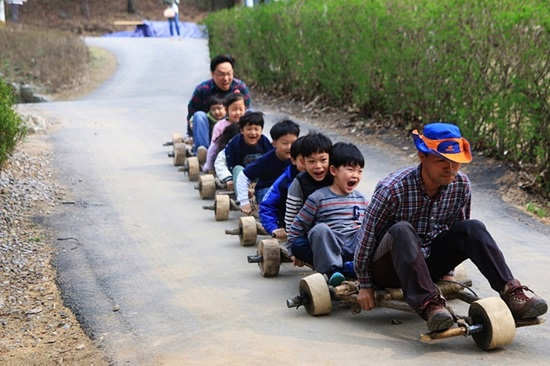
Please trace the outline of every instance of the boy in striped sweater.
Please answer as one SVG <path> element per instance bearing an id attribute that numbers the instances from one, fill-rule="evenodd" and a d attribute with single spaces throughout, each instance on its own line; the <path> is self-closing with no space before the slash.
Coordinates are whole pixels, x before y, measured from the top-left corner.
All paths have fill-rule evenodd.
<path id="1" fill-rule="evenodd" d="M 287 249 L 291 258 L 298 267 L 304 265 L 304 261 L 297 258 L 292 254 L 292 246 L 294 241 L 299 238 L 307 237 L 312 253 L 312 265 L 318 272 L 326 275 L 331 286 L 338 286 L 345 278 L 342 272 L 347 268 L 351 268 L 356 244 L 356 235 L 361 225 L 366 207 L 368 202 L 364 196 L 355 189 L 361 180 L 364 164 L 364 157 L 356 146 L 348 143 L 339 142 L 333 145 L 330 157 L 329 171 L 335 180 L 331 185 L 319 189 L 311 194 L 295 218 L 288 233 Z M 353 271 L 349 271 L 346 276 L 354 276 Z"/>

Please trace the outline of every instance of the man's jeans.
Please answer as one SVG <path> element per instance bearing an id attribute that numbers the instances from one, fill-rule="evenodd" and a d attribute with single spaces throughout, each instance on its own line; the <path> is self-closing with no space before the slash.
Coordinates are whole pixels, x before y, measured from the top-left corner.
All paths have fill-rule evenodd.
<path id="1" fill-rule="evenodd" d="M 208 148 L 210 144 L 210 131 L 209 120 L 206 113 L 201 111 L 196 111 L 193 116 L 193 137 L 194 143 L 193 152 L 196 156 L 197 149 L 199 146 L 203 146 L 206 148 Z"/>

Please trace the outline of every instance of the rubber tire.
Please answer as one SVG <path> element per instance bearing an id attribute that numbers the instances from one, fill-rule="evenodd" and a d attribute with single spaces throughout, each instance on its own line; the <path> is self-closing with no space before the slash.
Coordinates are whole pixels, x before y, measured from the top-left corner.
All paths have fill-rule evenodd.
<path id="1" fill-rule="evenodd" d="M 173 162 L 174 166 L 182 166 L 185 164 L 186 160 L 186 146 L 184 143 L 180 142 L 178 143 L 174 143 L 173 148 L 173 155 L 174 153 Z"/>
<path id="2" fill-rule="evenodd" d="M 478 300 L 472 303 L 469 309 L 469 315 L 472 319 L 473 324 L 483 324 L 484 330 L 480 333 L 472 334 L 472 337 L 479 348 L 486 351 L 510 344 L 514 339 L 516 328 L 514 319 L 508 307 L 502 299 L 498 297 L 491 297 Z"/>
<path id="3" fill-rule="evenodd" d="M 227 195 L 216 195 L 215 200 L 214 207 L 215 205 L 215 217 L 216 221 L 223 221 L 227 220 L 229 216 L 230 206 L 230 197 Z"/>
<path id="4" fill-rule="evenodd" d="M 207 174 L 199 177 L 199 190 L 200 198 L 203 199 L 213 199 L 215 198 L 216 188 L 215 179 L 213 175 L 211 174 Z"/>
<path id="5" fill-rule="evenodd" d="M 309 299 L 309 303 L 305 305 L 306 310 L 311 316 L 328 315 L 331 311 L 332 303 L 327 283 L 323 275 L 317 273 L 306 277 L 301 280 L 299 286 L 300 296 L 302 297 L 307 296 Z"/>
<path id="6" fill-rule="evenodd" d="M 239 237 L 241 246 L 251 246 L 256 244 L 257 236 L 257 228 L 256 219 L 251 216 L 244 216 L 239 218 Z"/>
<path id="7" fill-rule="evenodd" d="M 190 181 L 196 181 L 199 179 L 200 175 L 200 165 L 197 157 L 190 157 L 187 159 L 188 169 L 188 177 Z"/>
<path id="8" fill-rule="evenodd" d="M 258 263 L 262 277 L 274 277 L 278 275 L 281 263 L 281 256 L 279 244 L 277 239 L 264 239 L 259 242 L 257 253 L 262 256 L 262 261 Z"/>

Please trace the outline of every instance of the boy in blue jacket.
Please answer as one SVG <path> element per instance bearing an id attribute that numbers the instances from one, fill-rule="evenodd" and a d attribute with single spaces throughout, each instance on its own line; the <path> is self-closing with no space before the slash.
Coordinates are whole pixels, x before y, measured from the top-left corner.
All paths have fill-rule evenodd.
<path id="1" fill-rule="evenodd" d="M 289 186 L 298 173 L 304 171 L 305 168 L 301 152 L 301 144 L 304 137 L 301 137 L 292 143 L 290 154 L 290 159 L 291 163 L 285 171 L 273 184 L 269 189 L 262 200 L 259 205 L 259 215 L 261 224 L 268 234 L 282 240 L 286 239 L 286 231 L 284 227 L 284 220 L 286 205 L 286 199 Z"/>
<path id="2" fill-rule="evenodd" d="M 290 120 L 283 120 L 274 124 L 270 131 L 272 142 L 274 148 L 257 159 L 242 170 L 237 176 L 236 183 L 237 200 L 243 213 L 247 215 L 251 213 L 252 209 L 249 198 L 248 192 L 248 188 L 251 182 L 256 182 L 254 189 L 257 203 L 261 202 L 265 194 L 274 182 L 290 165 L 291 147 L 298 137 L 300 132 L 300 128 L 298 124 Z"/>

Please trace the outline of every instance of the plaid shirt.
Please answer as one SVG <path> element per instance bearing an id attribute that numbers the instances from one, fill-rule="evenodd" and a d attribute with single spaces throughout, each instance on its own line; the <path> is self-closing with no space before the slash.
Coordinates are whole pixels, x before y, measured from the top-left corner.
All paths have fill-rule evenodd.
<path id="1" fill-rule="evenodd" d="M 213 79 L 208 80 L 203 82 L 196 87 L 190 100 L 188 106 L 188 111 L 187 120 L 189 121 L 195 112 L 199 111 L 208 112 L 209 110 L 208 100 L 211 95 L 217 94 L 225 98 L 232 93 L 239 93 L 244 96 L 246 109 L 248 109 L 250 105 L 250 100 L 249 91 L 245 83 L 238 79 L 234 78 L 228 90 L 226 91 L 220 89 L 215 83 Z"/>
<path id="2" fill-rule="evenodd" d="M 469 180 L 465 174 L 458 172 L 453 182 L 447 186 L 442 186 L 438 195 L 432 199 L 427 196 L 421 177 L 421 164 L 416 167 L 406 168 L 393 173 L 378 183 L 366 211 L 362 225 L 357 237 L 358 243 L 355 254 L 355 269 L 361 288 L 375 287 L 371 275 L 373 254 L 384 236 L 393 225 L 401 221 L 407 221 L 412 225 L 421 240 L 421 249 L 424 257 L 429 257 L 431 248 L 431 243 L 438 235 L 447 230 L 458 221 L 469 219 L 471 204 L 471 193 Z"/>

